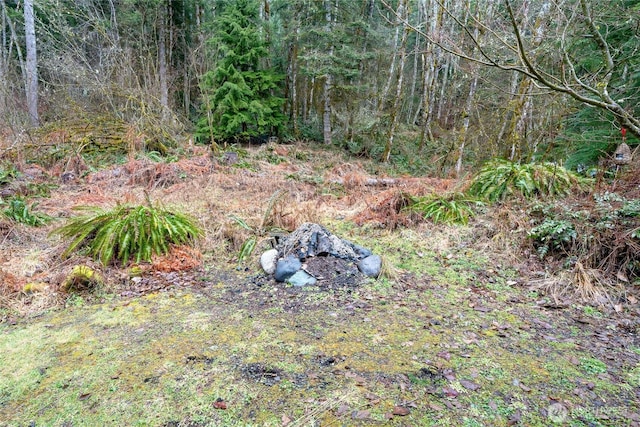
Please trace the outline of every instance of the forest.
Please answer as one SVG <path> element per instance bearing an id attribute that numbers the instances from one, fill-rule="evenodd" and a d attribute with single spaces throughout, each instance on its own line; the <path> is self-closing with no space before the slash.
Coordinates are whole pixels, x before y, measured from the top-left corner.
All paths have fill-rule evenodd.
<path id="1" fill-rule="evenodd" d="M 2 54 L 0 60 L 0 102 L 4 132 L 14 135 L 24 128 L 99 115 L 124 124 L 147 136 L 149 144 L 178 145 L 186 131 L 197 143 L 223 145 L 236 139 L 276 136 L 284 141 L 305 140 L 339 145 L 353 154 L 401 165 L 407 172 L 447 176 L 459 175 L 496 156 L 516 161 L 557 159 L 572 170 L 594 167 L 603 155 L 613 153 L 625 128 L 634 144 L 639 135 L 638 1 L 628 0 L 604 1 L 498 1 L 442 0 L 398 1 L 156 1 L 46 1 L 2 1 Z"/>
<path id="2" fill-rule="evenodd" d="M 0 0 L 0 426 L 374 426 L 640 426 L 640 0 Z"/>

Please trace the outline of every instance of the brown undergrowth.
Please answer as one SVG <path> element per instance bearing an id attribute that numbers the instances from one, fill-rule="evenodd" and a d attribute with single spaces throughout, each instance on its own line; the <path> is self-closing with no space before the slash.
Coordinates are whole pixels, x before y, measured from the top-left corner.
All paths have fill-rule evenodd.
<path id="1" fill-rule="evenodd" d="M 427 178 L 405 178 L 403 179 L 393 179 L 391 184 L 384 185 L 385 181 L 382 181 L 384 189 L 380 190 L 375 184 L 371 186 L 377 189 L 371 192 L 365 200 L 366 206 L 362 211 L 353 216 L 354 223 L 361 226 L 367 222 L 393 231 L 399 227 L 412 227 L 423 220 L 419 215 L 406 209 L 410 203 L 410 198 L 442 193 L 452 190 L 459 183 L 455 180 Z M 364 178 L 357 182 L 367 182 Z"/>

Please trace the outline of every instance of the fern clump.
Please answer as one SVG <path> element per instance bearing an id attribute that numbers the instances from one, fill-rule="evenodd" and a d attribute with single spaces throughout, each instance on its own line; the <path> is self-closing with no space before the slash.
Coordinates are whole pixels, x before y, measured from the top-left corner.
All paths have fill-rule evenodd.
<path id="1" fill-rule="evenodd" d="M 193 219 L 184 214 L 172 212 L 149 204 L 137 206 L 119 205 L 109 210 L 96 207 L 79 207 L 75 209 L 85 213 L 70 219 L 66 224 L 52 232 L 70 240 L 70 244 L 62 255 L 67 256 L 74 251 L 86 248 L 89 255 L 107 265 L 118 259 L 125 266 L 131 259 L 136 262 L 150 261 L 153 254 L 167 254 L 170 245 L 190 244 L 204 233 Z"/>
<path id="2" fill-rule="evenodd" d="M 540 196 L 561 196 L 570 193 L 572 189 L 583 188 L 589 181 L 582 178 L 560 166 L 550 162 L 520 164 L 501 159 L 497 159 L 486 164 L 474 178 L 469 189 L 469 193 L 492 202 L 503 200 L 509 196 L 519 196 L 528 199 Z"/>
<path id="3" fill-rule="evenodd" d="M 430 219 L 435 224 L 441 223 L 450 224 L 461 224 L 466 225 L 474 213 L 472 206 L 479 203 L 463 193 L 456 192 L 442 195 L 419 197 L 410 196 L 408 205 L 405 209 L 412 212 L 418 213 L 426 219 Z"/>
<path id="4" fill-rule="evenodd" d="M 45 225 L 53 219 L 49 216 L 45 214 L 37 212 L 34 212 L 34 208 L 38 205 L 34 203 L 30 207 L 26 204 L 25 200 L 19 197 L 14 197 L 8 200 L 8 207 L 0 212 L 3 215 L 7 218 L 16 222 L 25 224 L 30 226 L 39 227 Z M 0 198 L 0 206 L 4 203 Z"/>

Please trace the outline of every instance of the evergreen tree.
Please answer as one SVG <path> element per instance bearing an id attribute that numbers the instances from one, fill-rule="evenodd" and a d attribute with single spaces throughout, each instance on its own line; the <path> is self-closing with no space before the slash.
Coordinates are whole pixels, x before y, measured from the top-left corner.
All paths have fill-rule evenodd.
<path id="1" fill-rule="evenodd" d="M 216 68 L 204 74 L 202 81 L 203 109 L 204 115 L 198 122 L 196 137 L 202 141 L 210 140 L 213 144 L 217 140 L 246 140 L 260 135 L 276 133 L 285 121 L 281 110 L 284 100 L 274 94 L 283 78 L 272 70 L 262 66 L 269 53 L 260 23 L 259 6 L 256 0 L 227 0 L 218 2 L 220 11 L 214 23 L 214 35 L 208 42 L 218 50 L 218 62 Z"/>

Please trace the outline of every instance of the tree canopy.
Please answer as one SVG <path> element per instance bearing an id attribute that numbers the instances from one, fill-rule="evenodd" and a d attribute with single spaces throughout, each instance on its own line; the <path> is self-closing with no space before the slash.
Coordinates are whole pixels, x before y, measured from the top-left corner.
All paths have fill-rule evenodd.
<path id="1" fill-rule="evenodd" d="M 636 0 L 568 0 L 560 3 L 547 0 L 360 0 L 289 1 L 267 0 L 188 1 L 184 0 L 101 1 L 44 1 L 33 4 L 37 48 L 38 98 L 33 102 L 33 57 L 29 55 L 28 10 L 23 2 L 1 0 L 2 32 L 0 51 L 0 119 L 7 130 L 28 126 L 35 110 L 28 111 L 27 92 L 44 124 L 76 115 L 108 114 L 142 128 L 162 129 L 167 135 L 188 130 L 201 142 L 241 140 L 257 136 L 279 135 L 283 139 L 306 139 L 335 144 L 360 155 L 391 161 L 411 172 L 447 173 L 475 166 L 494 156 L 522 160 L 554 158 L 575 167 L 593 162 L 615 149 L 625 128 L 627 142 L 637 146 L 640 133 L 640 3 Z"/>

